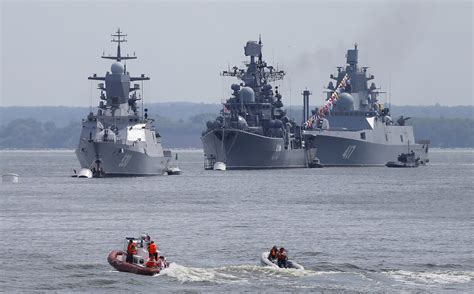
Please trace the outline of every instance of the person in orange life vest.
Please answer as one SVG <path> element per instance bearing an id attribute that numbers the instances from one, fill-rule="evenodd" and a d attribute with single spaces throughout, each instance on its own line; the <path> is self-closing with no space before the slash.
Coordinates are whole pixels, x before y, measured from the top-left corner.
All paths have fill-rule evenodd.
<path id="1" fill-rule="evenodd" d="M 271 262 L 274 262 L 277 258 L 278 254 L 278 250 L 277 246 L 273 246 L 271 250 L 270 251 L 268 258 Z"/>
<path id="2" fill-rule="evenodd" d="M 288 259 L 287 254 L 284 248 L 282 247 L 281 247 L 278 253 L 278 258 L 277 256 L 278 262 L 278 266 L 281 268 L 286 268 L 287 266 L 287 261 Z"/>
<path id="3" fill-rule="evenodd" d="M 127 255 L 126 262 L 131 263 L 133 263 L 133 254 L 134 256 L 137 252 L 136 245 L 133 241 L 134 240 L 129 240 L 129 242 L 127 248 Z"/>
<path id="4" fill-rule="evenodd" d="M 158 260 L 158 248 L 156 244 L 155 245 L 154 241 L 151 241 L 149 247 L 148 245 L 149 257 L 154 256 L 155 260 Z"/>
<path id="5" fill-rule="evenodd" d="M 145 266 L 148 268 L 154 268 L 158 267 L 158 265 L 156 261 L 155 260 L 154 256 L 151 256 L 147 262 L 146 262 Z"/>

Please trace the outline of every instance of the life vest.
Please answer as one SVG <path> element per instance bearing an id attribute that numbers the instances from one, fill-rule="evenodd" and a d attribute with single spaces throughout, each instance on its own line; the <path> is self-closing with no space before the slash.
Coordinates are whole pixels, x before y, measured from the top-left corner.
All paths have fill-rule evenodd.
<path id="1" fill-rule="evenodd" d="M 145 265 L 145 266 L 149 268 L 157 267 L 157 263 L 153 260 L 149 259 L 151 260 L 148 260 Z"/>
<path id="2" fill-rule="evenodd" d="M 286 251 L 281 251 L 283 252 L 279 252 L 278 256 L 278 260 L 283 261 L 283 260 L 287 260 L 287 256 Z"/>
<path id="3" fill-rule="evenodd" d="M 135 243 L 131 242 L 133 243 L 129 243 L 127 250 L 127 253 L 132 254 L 136 254 L 137 252 L 136 246 Z"/>
<path id="4" fill-rule="evenodd" d="M 155 243 L 151 244 L 150 244 L 148 248 L 149 253 L 154 254 L 157 252 L 157 247 Z"/>

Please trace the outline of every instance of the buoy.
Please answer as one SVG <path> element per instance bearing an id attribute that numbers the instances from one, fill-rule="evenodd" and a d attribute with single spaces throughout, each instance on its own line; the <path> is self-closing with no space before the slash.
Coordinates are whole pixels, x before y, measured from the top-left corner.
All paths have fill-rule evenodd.
<path id="1" fill-rule="evenodd" d="M 216 162 L 213 167 L 214 170 L 219 171 L 225 171 L 226 169 L 226 164 L 222 162 Z"/>
<path id="2" fill-rule="evenodd" d="M 19 179 L 19 175 L 14 173 L 9 173 L 2 175 L 2 182 L 7 183 L 18 183 Z"/>
<path id="3" fill-rule="evenodd" d="M 91 170 L 86 168 L 82 168 L 79 172 L 77 177 L 80 178 L 92 178 L 93 176 L 93 174 Z"/>

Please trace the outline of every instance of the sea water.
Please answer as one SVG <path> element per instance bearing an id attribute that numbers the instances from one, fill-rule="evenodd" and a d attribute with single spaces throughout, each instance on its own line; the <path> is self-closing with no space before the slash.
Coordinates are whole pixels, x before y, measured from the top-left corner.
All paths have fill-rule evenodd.
<path id="1" fill-rule="evenodd" d="M 136 292 L 141 291 L 254 292 L 359 291 L 364 292 L 423 291 L 468 292 L 474 290 L 474 154 L 472 149 L 459 150 L 431 150 L 429 165 L 407 169 L 396 169 L 383 167 L 351 168 L 293 169 L 218 172 L 203 170 L 203 152 L 178 152 L 183 175 L 171 176 L 82 179 L 69 177 L 78 164 L 73 151 L 0 151 L 0 174 L 15 173 L 19 175 L 19 183 L 0 183 L 0 290 L 8 292 L 40 291 L 81 292 Z M 175 264 L 153 277 L 117 272 L 105 261 L 110 250 L 122 249 L 125 236 L 137 236 L 143 232 L 148 232 L 157 243 L 162 254 Z M 274 245 L 288 248 L 289 257 L 305 267 L 305 271 L 273 269 L 260 266 L 260 253 Z"/>

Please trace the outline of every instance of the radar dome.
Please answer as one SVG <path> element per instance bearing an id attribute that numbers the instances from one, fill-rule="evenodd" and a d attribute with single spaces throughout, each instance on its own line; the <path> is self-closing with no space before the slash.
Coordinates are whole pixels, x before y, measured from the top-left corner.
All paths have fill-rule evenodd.
<path id="1" fill-rule="evenodd" d="M 351 94 L 347 93 L 343 92 L 345 93 L 340 94 L 336 104 L 336 110 L 339 111 L 350 111 L 354 110 L 354 99 Z"/>
<path id="2" fill-rule="evenodd" d="M 111 65 L 111 72 L 114 74 L 123 74 L 124 72 L 124 66 L 123 64 L 119 62 L 116 62 Z"/>
<path id="3" fill-rule="evenodd" d="M 253 89 L 249 87 L 242 87 L 239 93 L 240 93 L 240 97 L 244 103 L 246 103 L 251 102 L 249 103 L 255 102 L 255 95 Z"/>

